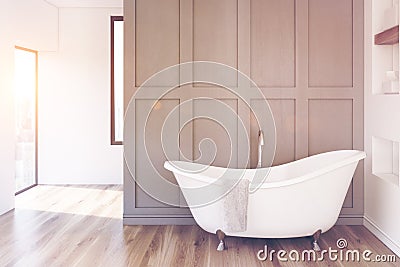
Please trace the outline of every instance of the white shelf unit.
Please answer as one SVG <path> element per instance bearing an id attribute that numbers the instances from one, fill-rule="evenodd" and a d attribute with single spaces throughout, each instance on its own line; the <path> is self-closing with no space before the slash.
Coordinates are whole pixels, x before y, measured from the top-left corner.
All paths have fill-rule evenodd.
<path id="1" fill-rule="evenodd" d="M 399 83 L 399 77 L 395 78 L 393 74 L 399 71 L 399 43 L 389 45 L 373 45 L 372 49 L 373 55 L 373 66 L 375 66 L 375 71 L 373 72 L 372 83 L 372 93 L 375 95 L 398 95 L 400 90 Z M 373 33 L 377 34 L 382 32 L 393 26 L 399 22 L 399 14 L 398 10 L 399 6 L 399 0 L 379 0 L 379 4 L 375 1 L 373 10 L 374 12 L 372 27 Z"/>
<path id="2" fill-rule="evenodd" d="M 371 165 L 372 174 L 399 187 L 399 143 L 395 133 L 399 131 L 400 127 L 396 122 L 396 118 L 399 111 L 398 107 L 398 103 L 400 95 L 399 78 L 399 42 L 390 45 L 372 44 L 372 62 L 371 85 L 372 95 L 367 94 L 365 101 L 367 108 L 365 115 L 367 120 L 366 124 L 367 136 L 371 143 L 370 151 L 371 155 Z M 381 33 L 399 23 L 399 0 L 372 0 L 372 21 L 371 30 L 374 35 Z"/>
<path id="3" fill-rule="evenodd" d="M 397 3 L 390 0 L 364 0 L 365 10 L 364 16 L 365 28 L 365 55 L 364 60 L 365 64 L 364 117 L 364 149 L 368 155 L 364 162 L 365 166 L 364 195 L 364 225 L 373 232 L 390 248 L 400 254 L 400 212 L 399 205 L 400 201 L 399 160 L 400 126 L 400 94 L 386 94 L 381 86 L 386 76 L 386 71 L 399 70 L 399 45 L 375 45 L 376 34 L 382 31 L 385 10 Z M 379 43 L 391 43 L 381 39 Z"/>

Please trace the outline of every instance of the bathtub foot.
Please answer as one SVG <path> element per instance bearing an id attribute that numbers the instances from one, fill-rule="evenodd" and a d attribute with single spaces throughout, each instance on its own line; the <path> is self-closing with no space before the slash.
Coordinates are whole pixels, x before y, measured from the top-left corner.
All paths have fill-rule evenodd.
<path id="1" fill-rule="evenodd" d="M 315 232 L 312 237 L 313 237 L 313 243 L 312 241 L 313 246 L 313 250 L 316 251 L 321 251 L 321 249 L 318 243 L 322 231 L 320 230 L 319 230 Z"/>
<path id="2" fill-rule="evenodd" d="M 219 245 L 218 243 L 217 251 L 221 251 L 225 250 L 225 233 L 223 231 L 219 230 L 218 229 L 216 233 L 219 240 Z"/>

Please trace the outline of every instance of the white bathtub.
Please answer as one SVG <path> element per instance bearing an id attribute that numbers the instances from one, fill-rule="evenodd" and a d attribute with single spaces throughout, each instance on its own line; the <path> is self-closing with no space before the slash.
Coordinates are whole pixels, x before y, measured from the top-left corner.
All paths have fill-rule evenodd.
<path id="1" fill-rule="evenodd" d="M 207 232 L 214 233 L 218 230 L 224 231 L 226 235 L 245 237 L 270 238 L 283 238 L 309 236 L 314 234 L 318 229 L 325 233 L 334 225 L 337 220 L 347 192 L 358 162 L 366 157 L 365 152 L 353 150 L 341 150 L 316 155 L 289 163 L 269 168 L 259 169 L 228 169 L 231 173 L 240 172 L 244 173 L 244 177 L 252 177 L 255 171 L 269 173 L 266 179 L 255 192 L 249 194 L 247 216 L 247 229 L 243 232 L 232 232 L 221 230 L 223 207 L 221 198 L 207 205 L 198 205 L 192 201 L 190 191 L 184 188 L 194 188 L 203 186 L 215 181 L 218 176 L 227 169 L 180 161 L 165 162 L 164 167 L 173 172 L 182 190 L 187 203 L 198 225 Z M 197 171 L 204 167 L 204 171 Z"/>

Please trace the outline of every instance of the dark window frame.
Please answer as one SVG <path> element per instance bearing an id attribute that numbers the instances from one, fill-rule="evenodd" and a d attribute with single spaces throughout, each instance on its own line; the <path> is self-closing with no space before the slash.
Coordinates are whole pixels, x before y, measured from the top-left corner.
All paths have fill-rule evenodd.
<path id="1" fill-rule="evenodd" d="M 110 37 L 111 43 L 111 73 L 111 145 L 121 145 L 124 143 L 121 141 L 116 141 L 115 138 L 115 101 L 114 103 L 115 98 L 114 89 L 115 91 L 114 84 L 114 22 L 117 21 L 123 21 L 123 16 L 111 16 L 111 25 L 110 29 L 111 29 L 110 33 L 111 39 Z"/>

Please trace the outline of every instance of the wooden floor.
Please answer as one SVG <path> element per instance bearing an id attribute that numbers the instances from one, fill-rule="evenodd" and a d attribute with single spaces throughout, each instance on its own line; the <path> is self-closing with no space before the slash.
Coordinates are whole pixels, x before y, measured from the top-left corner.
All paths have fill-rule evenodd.
<path id="1" fill-rule="evenodd" d="M 333 261 L 326 255 L 325 260 L 320 262 L 283 262 L 278 260 L 275 255 L 273 261 L 260 261 L 255 254 L 267 244 L 269 251 L 283 249 L 287 251 L 310 249 L 310 238 L 282 239 L 256 239 L 227 237 L 228 250 L 221 252 L 216 251 L 217 241 L 215 235 L 208 234 L 196 226 L 122 226 L 122 186 L 38 186 L 16 197 L 16 209 L 0 217 L 0 266 L 147 266 L 315 266 L 400 266 L 400 260 L 396 258 L 397 263 L 355 262 Z M 363 226 L 337 226 L 321 236 L 321 249 L 337 249 L 336 242 L 339 238 L 345 238 L 348 243 L 347 249 L 370 250 L 374 253 L 372 257 L 378 254 L 389 255 L 394 254 Z"/>

